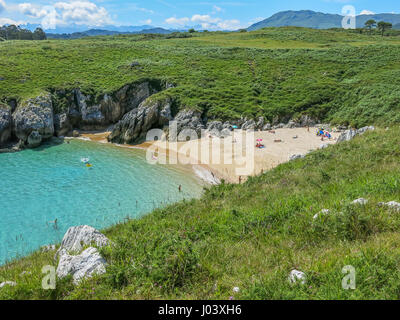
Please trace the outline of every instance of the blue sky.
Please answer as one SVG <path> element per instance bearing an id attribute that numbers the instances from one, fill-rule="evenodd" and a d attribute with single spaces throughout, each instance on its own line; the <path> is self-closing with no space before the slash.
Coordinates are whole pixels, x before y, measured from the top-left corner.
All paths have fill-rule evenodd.
<path id="1" fill-rule="evenodd" d="M 235 30 L 266 18 L 279 11 L 309 9 L 323 12 L 340 14 L 344 5 L 353 5 L 356 9 L 357 14 L 363 12 L 386 13 L 391 12 L 400 13 L 400 0 L 394 0 L 296 0 L 229 0 L 223 1 L 167 0 L 67 0 L 0 0 L 0 25 L 8 23 L 24 24 L 28 23 L 40 23 L 52 11 L 58 25 L 65 25 L 74 24 L 98 27 L 106 25 L 142 25 L 146 24 L 168 28 L 176 28 L 199 25 L 206 29 L 214 30 L 218 29 Z"/>

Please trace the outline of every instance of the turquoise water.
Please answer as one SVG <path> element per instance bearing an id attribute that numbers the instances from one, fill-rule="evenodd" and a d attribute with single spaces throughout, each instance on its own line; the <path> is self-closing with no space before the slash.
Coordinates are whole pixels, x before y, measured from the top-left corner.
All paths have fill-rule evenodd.
<path id="1" fill-rule="evenodd" d="M 0 154 L 0 264 L 20 256 L 28 254 L 44 245 L 60 242 L 67 229 L 72 226 L 87 224 L 99 229 L 107 227 L 122 221 L 126 218 L 137 218 L 155 208 L 187 198 L 199 197 L 203 187 L 197 178 L 184 169 L 171 166 L 151 165 L 146 162 L 144 150 L 130 149 L 87 141 L 73 140 L 69 144 L 65 142 L 57 145 L 46 145 L 36 149 L 14 153 Z M 93 167 L 88 169 L 80 160 L 85 157 L 89 157 Z M 58 220 L 57 229 L 51 221 Z M 178 185 L 182 185 L 182 193 L 178 191 Z"/>

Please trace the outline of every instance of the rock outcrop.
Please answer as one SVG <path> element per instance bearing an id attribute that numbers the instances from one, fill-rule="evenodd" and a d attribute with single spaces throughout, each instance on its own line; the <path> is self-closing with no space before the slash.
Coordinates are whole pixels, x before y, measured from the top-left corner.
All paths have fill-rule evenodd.
<path id="1" fill-rule="evenodd" d="M 352 129 L 347 130 L 341 134 L 337 141 L 339 143 L 345 141 L 349 141 L 351 140 L 358 135 L 361 135 L 368 131 L 372 131 L 375 130 L 375 127 L 371 126 L 367 127 L 364 127 L 360 129 L 356 130 Z"/>
<path id="2" fill-rule="evenodd" d="M 98 275 L 106 273 L 106 261 L 101 256 L 97 249 L 92 247 L 90 247 L 84 251 L 80 254 L 75 256 L 67 254 L 66 253 L 61 256 L 59 262 L 57 269 L 57 275 L 59 278 L 63 278 L 71 274 L 73 279 L 74 284 L 79 284 L 80 281 L 84 279 L 89 278 L 96 274 Z"/>
<path id="3" fill-rule="evenodd" d="M 11 136 L 12 124 L 11 108 L 8 106 L 0 103 L 0 147 L 6 143 L 7 143 Z"/>
<path id="4" fill-rule="evenodd" d="M 17 285 L 17 283 L 13 281 L 7 281 L 0 283 L 0 288 L 2 288 L 6 286 L 11 286 L 13 287 Z"/>
<path id="5" fill-rule="evenodd" d="M 54 134 L 54 122 L 52 101 L 50 95 L 43 95 L 27 101 L 19 107 L 17 109 L 13 115 L 14 131 L 16 137 L 24 143 L 28 147 L 36 147 L 44 140 L 51 138 Z"/>
<path id="6" fill-rule="evenodd" d="M 108 138 L 109 142 L 120 143 L 127 143 L 125 144 L 133 143 L 144 140 L 148 131 L 155 128 L 162 128 L 172 120 L 172 114 L 171 110 L 172 106 L 172 102 L 169 98 L 162 100 L 154 100 L 150 98 L 141 103 L 138 108 L 136 108 L 127 113 L 114 127 L 112 132 Z"/>
<path id="7" fill-rule="evenodd" d="M 82 246 L 94 244 L 98 247 L 102 247 L 109 244 L 109 240 L 104 235 L 94 228 L 86 225 L 69 228 L 64 236 L 60 247 L 57 253 L 68 252 L 79 252 L 84 247 Z"/>

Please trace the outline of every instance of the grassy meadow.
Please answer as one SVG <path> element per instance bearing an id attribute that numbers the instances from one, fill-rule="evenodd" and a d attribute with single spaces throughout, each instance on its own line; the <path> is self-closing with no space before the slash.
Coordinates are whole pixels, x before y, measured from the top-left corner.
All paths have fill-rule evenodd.
<path id="1" fill-rule="evenodd" d="M 400 36 L 395 32 L 390 36 L 372 35 L 340 30 L 315 30 L 300 28 L 289 27 L 285 28 L 269 28 L 253 32 L 237 32 L 233 33 L 213 32 L 167 35 L 142 35 L 87 38 L 75 40 L 22 41 L 8 41 L 0 43 L 0 99 L 5 100 L 12 98 L 20 100 L 35 96 L 46 90 L 80 87 L 84 92 L 98 95 L 117 90 L 126 84 L 146 78 L 160 79 L 176 85 L 159 96 L 167 94 L 177 100 L 179 108 L 191 108 L 200 110 L 209 118 L 224 120 L 237 119 L 241 116 L 254 117 L 263 116 L 272 122 L 286 121 L 308 114 L 322 121 L 360 126 L 372 123 L 396 123 L 400 121 L 398 102 L 400 98 L 397 88 L 400 80 Z M 138 66 L 130 67 L 134 61 Z"/>
<path id="2" fill-rule="evenodd" d="M 0 299 L 400 299 L 400 255 L 399 240 L 400 214 L 377 204 L 381 202 L 400 201 L 400 92 L 400 36 L 395 33 L 386 37 L 339 30 L 312 30 L 300 28 L 272 28 L 253 32 L 224 33 L 218 32 L 197 33 L 186 37 L 151 35 L 88 38 L 76 40 L 18 41 L 0 43 L 0 88 L 0 97 L 4 100 L 12 98 L 23 100 L 38 94 L 44 90 L 81 87 L 84 91 L 99 94 L 116 90 L 125 84 L 147 78 L 161 79 L 176 85 L 158 95 L 172 95 L 181 106 L 202 110 L 209 118 L 230 119 L 245 116 L 264 116 L 271 121 L 286 120 L 308 114 L 325 121 L 359 126 L 373 124 L 390 129 L 377 129 L 353 140 L 310 153 L 306 158 L 289 162 L 239 185 L 224 184 L 206 189 L 201 199 L 181 202 L 155 211 L 142 218 L 111 227 L 103 232 L 112 240 L 112 246 L 100 249 L 108 264 L 106 274 L 86 280 L 75 288 L 70 277 L 57 282 L 57 290 L 41 290 L 43 265 L 56 265 L 53 252 L 38 252 L 0 267 L 0 281 L 16 281 L 18 286 L 0 289 Z M 343 267 L 349 265 L 356 268 L 356 290 L 342 290 Z M 307 273 L 306 285 L 288 283 L 288 275 L 293 268 Z M 352 201 L 361 197 L 368 199 L 368 205 L 351 205 Z M 330 214 L 313 219 L 322 209 L 330 209 Z M 130 67 L 131 62 L 139 62 L 139 66 Z M 240 287 L 240 292 L 233 292 L 233 287 Z"/>
<path id="3" fill-rule="evenodd" d="M 186 201 L 153 212 L 145 217 L 109 228 L 105 233 L 112 241 L 112 246 L 100 249 L 109 264 L 106 274 L 87 280 L 75 288 L 69 278 L 57 282 L 57 290 L 41 290 L 42 272 L 43 265 L 55 265 L 54 253 L 35 253 L 0 268 L 0 281 L 9 280 L 19 283 L 16 287 L 6 287 L 0 290 L 0 299 L 303 299 L 400 299 L 400 278 L 398 270 L 400 263 L 399 233 L 400 213 L 377 204 L 400 199 L 400 129 L 396 127 L 389 130 L 378 130 L 353 140 L 311 153 L 306 158 L 284 164 L 241 185 L 224 184 L 208 189 L 200 200 Z M 342 268 L 348 264 L 356 268 L 356 290 L 342 290 Z M 308 276 L 306 285 L 290 284 L 287 277 L 292 269 L 302 270 Z M 368 205 L 351 205 L 352 201 L 361 197 L 368 199 Z M 331 214 L 312 219 L 322 209 L 329 209 Z M 240 287 L 239 294 L 232 291 L 234 287 Z"/>

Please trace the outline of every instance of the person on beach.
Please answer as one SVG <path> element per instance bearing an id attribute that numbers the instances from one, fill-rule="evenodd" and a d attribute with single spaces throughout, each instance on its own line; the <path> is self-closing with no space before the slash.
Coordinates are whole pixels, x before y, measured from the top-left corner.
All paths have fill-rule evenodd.
<path id="1" fill-rule="evenodd" d="M 240 185 L 242 181 L 242 177 L 240 176 L 239 176 L 239 183 Z"/>

